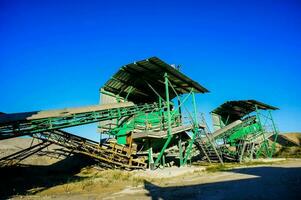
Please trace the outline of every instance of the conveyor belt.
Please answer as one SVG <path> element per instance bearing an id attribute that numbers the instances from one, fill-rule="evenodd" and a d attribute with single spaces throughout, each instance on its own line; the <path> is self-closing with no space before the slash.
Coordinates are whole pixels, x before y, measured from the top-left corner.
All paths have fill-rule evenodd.
<path id="1" fill-rule="evenodd" d="M 53 130 L 45 132 L 34 134 L 33 137 L 36 138 L 41 139 L 66 148 L 75 153 L 79 153 L 80 154 L 85 155 L 94 159 L 100 161 L 99 164 L 106 167 L 111 168 L 139 169 L 145 169 L 147 165 L 143 158 L 135 158 L 136 151 L 129 147 L 110 142 L 100 145 L 96 142 L 73 134 L 60 130 Z"/>
<path id="2" fill-rule="evenodd" d="M 125 103 L 118 103 L 85 107 L 77 108 L 70 108 L 58 110 L 48 111 L 31 112 L 12 114 L 6 114 L 0 115 L 0 140 L 25 135 L 53 130 L 61 129 L 75 126 L 87 124 L 101 121 L 114 119 L 124 117 L 131 116 L 139 112 L 150 112 L 158 109 L 157 104 L 146 104 L 137 106 L 130 102 Z"/>
<path id="3" fill-rule="evenodd" d="M 242 124 L 242 121 L 241 120 L 237 120 L 228 125 L 222 128 L 217 130 L 211 134 L 208 135 L 213 139 L 216 139 L 221 136 L 228 131 L 232 129 L 241 124 Z M 208 138 L 203 138 L 203 142 L 207 143 L 209 141 Z"/>
<path id="4" fill-rule="evenodd" d="M 52 131 L 35 134 L 31 136 L 43 141 L 37 144 L 0 159 L 0 166 L 3 167 L 12 166 L 17 164 L 23 160 L 47 147 L 52 144 L 58 145 L 68 149 L 73 153 L 76 153 L 84 155 L 99 161 L 99 165 L 108 168 L 140 169 L 145 169 L 147 165 L 145 162 L 144 158 L 133 158 L 136 154 L 136 150 L 133 149 L 126 146 L 119 145 L 115 143 L 111 142 L 100 145 L 96 142 L 64 131 L 58 130 L 52 130 Z"/>
<path id="5" fill-rule="evenodd" d="M 16 113 L 10 114 L 6 114 L 0 115 L 0 124 L 14 123 L 19 122 L 35 120 L 48 118 L 63 117 L 68 117 L 71 115 L 87 113 L 93 112 L 97 112 L 110 109 L 121 108 L 131 107 L 135 105 L 134 104 L 130 102 L 126 102 L 124 103 L 117 103 L 102 105 L 97 105 L 81 107 L 73 108 L 67 108 L 55 110 L 36 111 L 30 112 Z"/>
<path id="6" fill-rule="evenodd" d="M 17 164 L 23 160 L 34 154 L 51 145 L 52 143 L 48 141 L 43 140 L 43 141 L 37 144 L 31 146 L 27 148 L 12 154 L 8 156 L 6 156 L 0 159 L 0 165 L 1 167 L 8 166 L 12 166 Z"/>

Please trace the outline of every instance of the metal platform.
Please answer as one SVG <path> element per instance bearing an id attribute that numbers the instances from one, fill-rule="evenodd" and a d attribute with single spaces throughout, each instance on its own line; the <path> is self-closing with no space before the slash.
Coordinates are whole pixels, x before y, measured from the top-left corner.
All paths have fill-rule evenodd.
<path id="1" fill-rule="evenodd" d="M 144 138 L 164 138 L 168 136 L 167 130 L 162 130 L 164 131 L 156 131 L 138 132 L 133 132 L 132 135 L 133 139 Z M 190 131 L 194 128 L 193 127 L 192 125 L 182 125 L 184 126 L 173 127 L 171 133 L 172 135 L 177 134 L 181 132 Z"/>

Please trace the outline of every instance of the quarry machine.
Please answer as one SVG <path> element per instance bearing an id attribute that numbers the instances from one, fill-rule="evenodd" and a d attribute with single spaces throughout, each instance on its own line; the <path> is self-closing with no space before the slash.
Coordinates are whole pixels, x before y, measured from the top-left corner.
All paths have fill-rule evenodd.
<path id="1" fill-rule="evenodd" d="M 260 157 L 271 158 L 275 151 L 275 147 L 279 131 L 276 126 L 271 111 L 279 109 L 277 108 L 255 100 L 241 100 L 239 101 L 228 101 L 212 111 L 211 113 L 214 131 L 211 135 L 218 145 L 224 159 L 227 160 L 241 161 L 244 159 L 253 159 L 253 157 L 259 158 Z M 275 139 L 273 141 L 269 140 L 272 135 Z"/>
<path id="2" fill-rule="evenodd" d="M 272 117 L 271 111 L 278 108 L 253 100 L 228 101 L 211 112 L 213 122 L 214 132 L 210 131 L 205 119 L 204 115 L 199 116 L 195 94 L 209 92 L 207 89 L 181 72 L 178 68 L 168 64 L 156 57 L 152 57 L 147 59 L 122 66 L 99 90 L 100 98 L 100 105 L 54 110 L 29 112 L 10 114 L 0 114 L 0 140 L 17 137 L 28 136 L 40 142 L 11 155 L 0 158 L 0 166 L 11 166 L 53 144 L 61 146 L 67 149 L 72 153 L 82 154 L 96 160 L 102 167 L 111 168 L 134 169 L 144 169 L 148 167 L 152 169 L 173 165 L 182 166 L 187 165 L 191 160 L 196 158 L 208 162 L 241 161 L 248 158 L 259 157 L 272 157 L 275 150 L 275 144 L 278 135 L 278 131 Z M 69 133 L 63 129 L 80 125 L 97 123 L 101 139 L 99 143 L 80 136 Z M 268 139 L 271 135 L 275 135 L 273 144 Z"/>
<path id="3" fill-rule="evenodd" d="M 52 144 L 59 145 L 68 149 L 72 152 L 88 156 L 98 161 L 103 166 L 111 168 L 144 169 L 148 166 L 153 169 L 176 162 L 181 166 L 186 165 L 191 158 L 191 153 L 197 138 L 208 139 L 205 149 L 202 141 L 199 145 L 204 153 L 209 158 L 206 148 L 209 148 L 222 163 L 222 158 L 216 148 L 216 144 L 205 131 L 205 126 L 197 116 L 197 112 L 195 96 L 198 93 L 205 93 L 209 91 L 182 73 L 174 67 L 155 57 L 125 65 L 100 89 L 100 105 L 76 108 L 71 108 L 48 111 L 40 111 L 0 115 L 0 140 L 27 135 L 40 141 L 38 145 L 33 145 L 26 149 L 9 156 L 0 159 L 0 164 L 7 166 L 15 164 L 46 147 Z M 112 139 L 99 143 L 67 132 L 61 129 L 99 122 L 99 131 L 101 135 Z M 187 106 L 190 99 L 192 104 Z"/>
<path id="4" fill-rule="evenodd" d="M 101 106 L 110 103 L 125 102 L 129 101 L 138 104 L 157 104 L 159 109 L 147 113 L 141 112 L 133 116 L 124 118 L 99 122 L 99 132 L 116 138 L 118 144 L 133 146 L 137 149 L 139 156 L 145 156 L 151 169 L 160 166 L 164 166 L 176 162 L 181 166 L 186 165 L 190 159 L 195 139 L 201 134 L 205 127 L 201 121 L 197 116 L 197 109 L 195 97 L 196 93 L 204 93 L 209 92 L 208 90 L 179 71 L 179 69 L 165 63 L 159 59 L 155 57 L 125 65 L 100 89 Z M 215 149 L 215 145 L 210 142 L 211 148 Z"/>
<path id="5" fill-rule="evenodd" d="M 0 164 L 5 166 L 15 164 L 31 155 L 27 152 L 37 152 L 32 149 L 42 150 L 45 142 L 58 145 L 69 149 L 71 152 L 86 155 L 96 160 L 101 161 L 100 164 L 107 167 L 132 169 L 133 168 L 145 168 L 146 166 L 145 162 L 140 159 L 134 158 L 135 151 L 133 151 L 127 146 L 123 146 L 109 142 L 100 146 L 97 142 L 72 134 L 62 130 L 64 128 L 88 124 L 110 119 L 118 118 L 121 116 L 130 116 L 142 111 L 147 112 L 154 110 L 157 105 L 148 105 L 138 106 L 128 102 L 129 103 L 109 104 L 100 106 L 100 105 L 76 108 L 70 108 L 58 110 L 42 111 L 31 112 L 0 115 L 0 140 L 27 135 L 40 141 L 40 145 L 35 145 L 9 156 L 0 159 Z M 26 154 L 29 156 L 24 156 Z"/>

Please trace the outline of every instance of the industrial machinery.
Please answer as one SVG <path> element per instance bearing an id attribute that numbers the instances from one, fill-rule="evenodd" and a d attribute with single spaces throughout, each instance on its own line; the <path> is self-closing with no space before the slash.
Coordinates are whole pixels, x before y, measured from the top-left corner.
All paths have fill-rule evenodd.
<path id="1" fill-rule="evenodd" d="M 191 157 L 191 153 L 195 139 L 205 127 L 197 117 L 198 112 L 196 107 L 195 96 L 196 93 L 204 93 L 209 92 L 208 90 L 182 73 L 176 68 L 155 57 L 133 63 L 123 66 L 101 89 L 100 87 L 101 104 L 131 101 L 138 105 L 146 103 L 149 104 L 157 104 L 159 109 L 151 112 L 140 112 L 133 116 L 119 119 L 99 122 L 99 132 L 115 137 L 117 140 L 118 144 L 129 145 L 136 144 L 140 154 L 143 155 L 147 154 L 149 166 L 156 167 L 161 164 L 165 166 L 166 159 L 173 157 L 175 161 L 181 166 L 186 164 Z M 171 148 L 176 147 L 174 151 L 169 151 Z M 211 148 L 215 149 L 214 144 L 211 144 Z M 191 106 L 186 105 L 191 100 Z"/>
<path id="2" fill-rule="evenodd" d="M 126 168 L 146 168 L 145 159 L 152 168 L 161 165 L 165 166 L 165 159 L 171 157 L 182 166 L 186 164 L 190 158 L 195 138 L 203 127 L 198 120 L 195 99 L 195 94 L 209 91 L 182 73 L 177 69 L 157 58 L 153 57 L 148 59 L 123 66 L 100 90 L 101 96 L 101 105 L 77 108 L 71 108 L 49 111 L 42 111 L 0 115 L 0 139 L 5 139 L 27 135 L 41 139 L 42 143 L 47 141 L 47 145 L 39 145 L 35 148 L 31 147 L 27 151 L 36 152 L 31 149 L 40 149 L 47 146 L 49 142 L 69 149 L 73 152 L 84 154 L 98 160 L 107 166 Z M 98 144 L 92 141 L 66 132 L 60 129 L 99 122 L 99 131 L 107 136 L 114 137 L 116 142 Z M 17 158 L 22 159 L 32 154 L 21 152 L 2 159 L 7 164 L 6 160 L 12 160 L 16 163 Z M 192 99 L 193 112 L 186 112 L 190 115 L 184 116 L 185 102 Z M 176 151 L 171 149 L 176 146 Z"/>
<path id="3" fill-rule="evenodd" d="M 261 118 L 260 110 L 275 110 L 276 108 L 253 100 L 245 101 L 231 101 L 212 111 L 214 122 L 215 132 L 210 132 L 204 117 L 198 117 L 195 94 L 210 92 L 198 83 L 180 72 L 178 68 L 168 64 L 156 57 L 151 58 L 129 64 L 122 67 L 100 88 L 100 105 L 76 108 L 68 108 L 59 110 L 30 112 L 0 115 L 0 140 L 27 135 L 42 142 L 9 156 L 0 159 L 0 165 L 5 166 L 14 165 L 31 155 L 52 144 L 59 145 L 68 149 L 72 152 L 88 156 L 98 161 L 101 166 L 112 168 L 135 169 L 144 169 L 148 166 L 152 169 L 162 166 L 169 166 L 175 164 L 179 166 L 185 166 L 194 156 L 196 148 L 200 158 L 209 162 L 223 162 L 231 159 L 242 160 L 242 157 L 256 155 L 257 157 L 263 155 L 271 157 L 275 147 L 270 148 L 268 140 L 269 135 L 278 133 L 271 115 L 269 115 L 273 125 L 273 130 L 268 130 Z M 111 138 L 105 142 L 97 142 L 66 132 L 64 128 L 83 125 L 98 122 L 98 130 L 102 138 Z M 249 114 L 256 110 L 255 117 Z"/>
<path id="4" fill-rule="evenodd" d="M 242 100 L 238 101 L 230 101 L 226 102 L 211 112 L 213 124 L 215 132 L 211 135 L 218 144 L 219 142 L 219 148 L 222 152 L 224 159 L 232 159 L 241 161 L 245 158 L 253 159 L 253 157 L 262 157 L 271 158 L 275 151 L 275 145 L 279 132 L 274 122 L 271 112 L 273 110 L 277 110 L 277 108 L 255 100 Z M 273 135 L 276 139 L 273 142 L 268 139 Z"/>
<path id="5" fill-rule="evenodd" d="M 99 105 L 77 108 L 72 108 L 48 111 L 41 111 L 0 115 L 0 140 L 27 135 L 40 140 L 41 141 L 40 145 L 32 146 L 15 154 L 0 159 L 0 164 L 5 166 L 15 164 L 26 158 L 32 154 L 33 150 L 40 150 L 50 145 L 44 145 L 45 142 L 52 144 L 57 144 L 70 150 L 71 152 L 86 155 L 94 159 L 99 161 L 102 166 L 107 167 L 133 169 L 139 169 L 147 167 L 144 160 L 135 157 L 135 151 L 127 146 L 120 145 L 110 142 L 100 145 L 96 142 L 61 130 L 63 128 L 87 124 L 110 119 L 119 118 L 122 116 L 131 116 L 142 111 L 147 112 L 156 109 L 156 105 L 149 105 L 137 106 L 129 102 L 130 103 L 109 104 L 100 106 Z"/>

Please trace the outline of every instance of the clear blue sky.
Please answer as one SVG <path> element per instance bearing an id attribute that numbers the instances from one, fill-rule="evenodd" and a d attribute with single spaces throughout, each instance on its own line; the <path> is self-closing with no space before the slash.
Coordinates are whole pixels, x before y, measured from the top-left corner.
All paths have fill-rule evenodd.
<path id="1" fill-rule="evenodd" d="M 98 90 L 122 65 L 152 56 L 157 56 L 171 64 L 178 64 L 182 66 L 182 71 L 209 89 L 211 93 L 198 96 L 198 107 L 203 112 L 208 112 L 226 100 L 241 99 L 256 99 L 278 107 L 282 109 L 274 113 L 279 128 L 283 131 L 301 131 L 301 96 L 300 92 L 301 64 L 301 3 L 297 1 L 210 1 L 100 1 L 76 0 L 68 1 L 52 1 L 0 0 L 0 111 L 7 113 L 88 105 L 98 103 Z M 84 128 L 72 128 L 75 133 L 92 138 L 96 138 L 95 125 Z"/>

